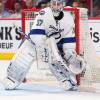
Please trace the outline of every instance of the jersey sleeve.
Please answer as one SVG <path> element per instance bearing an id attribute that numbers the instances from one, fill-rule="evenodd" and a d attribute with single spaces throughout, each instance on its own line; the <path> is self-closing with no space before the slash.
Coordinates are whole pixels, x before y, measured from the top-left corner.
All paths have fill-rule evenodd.
<path id="1" fill-rule="evenodd" d="M 41 10 L 35 19 L 33 23 L 32 29 L 31 30 L 29 34 L 30 35 L 37 34 L 41 35 L 45 35 L 45 11 L 43 10 Z"/>

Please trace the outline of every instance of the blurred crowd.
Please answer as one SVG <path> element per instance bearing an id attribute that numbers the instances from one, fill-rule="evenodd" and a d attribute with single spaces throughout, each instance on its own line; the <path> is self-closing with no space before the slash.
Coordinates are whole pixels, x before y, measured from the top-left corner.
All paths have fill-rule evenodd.
<path id="1" fill-rule="evenodd" d="M 44 8 L 48 6 L 50 6 L 50 0 L 0 0 L 0 18 L 21 18 L 21 10 L 24 9 L 39 8 Z M 88 10 L 88 12 L 89 16 L 94 17 L 100 17 L 100 1 L 98 0 L 65 0 L 64 6 L 65 4 L 65 6 L 80 7 L 87 8 Z"/>

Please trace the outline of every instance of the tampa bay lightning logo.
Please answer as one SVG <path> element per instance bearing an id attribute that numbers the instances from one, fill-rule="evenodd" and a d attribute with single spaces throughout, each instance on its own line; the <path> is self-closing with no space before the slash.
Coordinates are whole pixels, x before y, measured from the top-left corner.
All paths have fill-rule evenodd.
<path id="1" fill-rule="evenodd" d="M 63 32 L 65 30 L 60 28 L 59 29 L 52 25 L 50 25 L 49 28 L 50 30 L 47 35 L 50 37 L 52 36 L 56 37 L 54 38 L 57 39 L 61 38 L 61 32 Z"/>

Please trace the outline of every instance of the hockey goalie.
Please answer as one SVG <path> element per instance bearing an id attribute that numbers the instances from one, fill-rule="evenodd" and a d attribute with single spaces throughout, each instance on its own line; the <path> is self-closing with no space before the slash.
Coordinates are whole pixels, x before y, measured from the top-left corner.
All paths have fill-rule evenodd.
<path id="1" fill-rule="evenodd" d="M 46 8 L 42 9 L 37 16 L 34 22 L 32 29 L 28 35 L 29 36 L 26 36 L 17 52 L 10 63 L 7 70 L 7 76 L 4 81 L 4 83 L 5 89 L 9 90 L 14 89 L 20 85 L 27 74 L 30 68 L 30 67 L 34 61 L 40 60 L 45 63 L 61 85 L 65 90 L 75 90 L 77 87 L 76 75 L 81 73 L 84 69 L 86 65 L 85 61 L 78 55 L 76 53 L 74 50 L 70 50 L 67 48 L 66 48 L 67 36 L 69 34 L 74 34 L 73 32 L 74 24 L 74 20 L 71 14 L 71 13 L 63 11 L 63 6 L 64 0 L 51 0 L 51 6 Z"/>

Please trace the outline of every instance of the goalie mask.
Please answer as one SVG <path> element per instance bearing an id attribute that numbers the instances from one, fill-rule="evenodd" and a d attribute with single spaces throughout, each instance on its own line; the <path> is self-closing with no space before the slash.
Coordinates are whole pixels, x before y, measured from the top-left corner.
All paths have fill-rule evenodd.
<path id="1" fill-rule="evenodd" d="M 54 17 L 58 17 L 61 11 L 63 11 L 64 6 L 63 8 L 64 2 L 64 0 L 51 0 L 51 6 Z"/>

